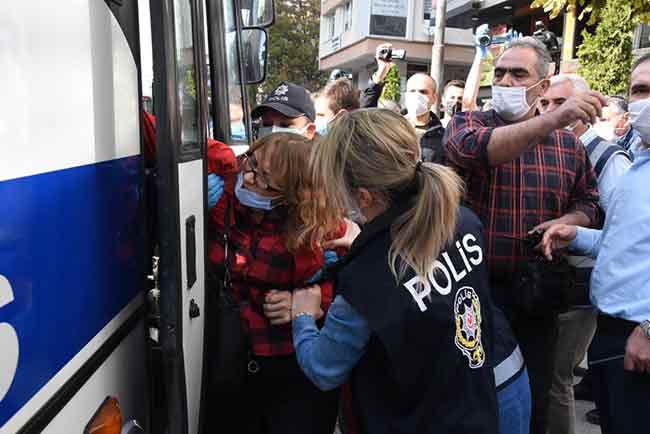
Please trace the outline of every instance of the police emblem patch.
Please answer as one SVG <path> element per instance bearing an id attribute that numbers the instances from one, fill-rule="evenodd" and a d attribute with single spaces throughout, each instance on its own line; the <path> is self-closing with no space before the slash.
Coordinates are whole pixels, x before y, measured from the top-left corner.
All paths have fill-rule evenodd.
<path id="1" fill-rule="evenodd" d="M 479 368 L 484 365 L 485 358 L 485 354 L 482 343 L 481 334 L 481 325 L 482 321 L 481 316 L 480 301 L 475 291 L 470 287 L 462 287 L 456 294 L 454 305 L 454 313 L 456 326 L 455 343 L 460 350 L 468 359 L 470 368 L 475 369 Z"/>
<path id="2" fill-rule="evenodd" d="M 282 96 L 287 94 L 289 90 L 288 87 L 288 86 L 283 84 L 276 89 L 274 93 L 277 96 Z"/>

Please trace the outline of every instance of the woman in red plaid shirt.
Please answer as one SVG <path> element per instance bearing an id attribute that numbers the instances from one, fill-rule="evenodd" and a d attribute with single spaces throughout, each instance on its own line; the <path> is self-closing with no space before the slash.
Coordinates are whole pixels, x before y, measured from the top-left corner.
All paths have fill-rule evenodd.
<path id="1" fill-rule="evenodd" d="M 253 360 L 259 365 L 259 371 L 248 376 L 244 390 L 238 391 L 240 396 L 221 396 L 220 402 L 229 401 L 225 408 L 220 404 L 215 429 L 225 433 L 296 433 L 331 434 L 334 429 L 338 406 L 338 391 L 323 392 L 315 388 L 297 365 L 292 339 L 291 318 L 292 294 L 294 289 L 308 286 L 308 281 L 324 267 L 324 252 L 297 238 L 302 220 L 296 211 L 299 201 L 309 193 L 306 172 L 313 141 L 292 133 L 276 133 L 258 140 L 248 152 L 236 159 L 231 149 L 222 143 L 212 142 L 208 150 L 208 170 L 224 179 L 224 193 L 209 215 L 209 256 L 211 264 L 222 264 L 225 252 L 221 241 L 226 211 L 230 209 L 231 220 L 228 265 L 232 281 L 232 290 L 241 307 L 241 319 L 250 339 Z M 321 317 L 325 314 L 333 299 L 332 282 L 323 282 L 320 286 L 322 294 Z M 331 237 L 340 237 L 346 229 L 342 224 L 341 231 Z"/>

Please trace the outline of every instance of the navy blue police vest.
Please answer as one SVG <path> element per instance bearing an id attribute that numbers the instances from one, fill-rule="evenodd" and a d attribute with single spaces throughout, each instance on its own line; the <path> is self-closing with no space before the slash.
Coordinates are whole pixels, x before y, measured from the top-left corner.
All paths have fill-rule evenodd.
<path id="1" fill-rule="evenodd" d="M 455 238 L 438 257 L 425 279 L 420 279 L 411 268 L 399 283 L 388 268 L 388 252 L 391 240 L 390 225 L 409 205 L 402 204 L 394 207 L 368 224 L 360 235 L 337 273 L 337 290 L 366 320 L 371 330 L 371 338 L 364 355 L 352 372 L 351 381 L 354 408 L 365 434 L 397 433 L 426 434 L 460 433 L 497 434 L 497 406 L 494 375 L 493 342 L 494 326 L 481 222 L 470 210 L 461 207 Z"/>

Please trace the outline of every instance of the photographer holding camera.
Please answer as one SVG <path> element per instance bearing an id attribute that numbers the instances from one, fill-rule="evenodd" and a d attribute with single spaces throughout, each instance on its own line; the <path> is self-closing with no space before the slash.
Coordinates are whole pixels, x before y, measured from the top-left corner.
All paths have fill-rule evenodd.
<path id="1" fill-rule="evenodd" d="M 441 163 L 443 159 L 442 139 L 444 134 L 444 129 L 438 117 L 431 111 L 431 107 L 438 102 L 436 90 L 437 85 L 431 76 L 421 73 L 412 75 L 407 82 L 407 91 L 403 98 L 403 105 L 406 109 L 406 117 L 415 129 L 422 149 L 422 160 L 429 162 Z M 395 50 L 390 43 L 384 43 L 377 47 L 375 56 L 378 68 L 371 78 L 369 87 L 364 90 L 361 97 L 361 108 L 377 107 L 384 87 L 384 81 L 393 64 L 392 59 L 403 59 L 405 54 L 404 50 Z"/>
<path id="2" fill-rule="evenodd" d="M 377 70 L 372 76 L 367 87 L 362 93 L 360 100 L 360 104 L 361 108 L 366 108 L 377 107 L 384 87 L 386 77 L 392 66 L 392 44 L 388 43 L 384 43 L 377 47 L 375 57 L 377 64 Z M 391 56 L 387 56 L 390 51 Z"/>

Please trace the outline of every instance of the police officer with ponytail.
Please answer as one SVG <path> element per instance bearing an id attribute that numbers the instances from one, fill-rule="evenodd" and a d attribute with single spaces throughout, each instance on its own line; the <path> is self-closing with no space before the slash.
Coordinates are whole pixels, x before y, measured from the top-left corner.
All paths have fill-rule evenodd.
<path id="1" fill-rule="evenodd" d="M 294 343 L 299 364 L 307 376 L 322 390 L 333 389 L 349 380 L 352 388 L 353 408 L 363 433 L 473 433 L 520 432 L 500 430 L 495 380 L 494 344 L 496 311 L 490 299 L 482 227 L 474 213 L 460 206 L 462 191 L 460 179 L 450 169 L 421 161 L 421 152 L 415 132 L 406 119 L 388 110 L 363 109 L 350 113 L 345 113 L 335 120 L 324 142 L 314 150 L 311 159 L 312 191 L 320 195 L 303 204 L 301 215 L 306 216 L 303 237 L 326 247 L 336 244 L 351 244 L 351 251 L 328 271 L 336 276 L 337 296 L 320 331 L 315 321 L 320 313 L 320 290 L 317 285 L 294 292 L 292 312 Z M 363 217 L 363 229 L 360 234 L 350 231 L 344 239 L 322 244 L 336 229 L 336 224 L 351 205 L 358 208 Z M 526 402 L 527 378 L 520 374 L 509 376 L 512 396 L 523 390 L 514 402 Z"/>

